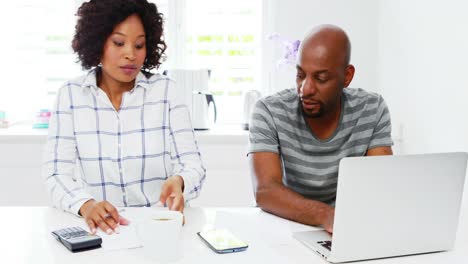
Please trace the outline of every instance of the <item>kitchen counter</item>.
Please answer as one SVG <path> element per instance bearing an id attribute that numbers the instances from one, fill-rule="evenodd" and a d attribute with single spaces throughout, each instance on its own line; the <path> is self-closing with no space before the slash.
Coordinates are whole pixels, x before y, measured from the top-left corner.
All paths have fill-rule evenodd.
<path id="1" fill-rule="evenodd" d="M 248 131 L 242 130 L 240 125 L 226 125 L 222 126 L 221 125 L 213 127 L 213 129 L 202 131 L 196 131 L 196 137 L 198 142 L 204 144 L 247 144 L 248 136 Z M 31 124 L 19 124 L 6 128 L 0 129 L 0 143 L 42 143 L 46 142 L 47 133 L 48 133 L 47 129 L 34 129 Z"/>

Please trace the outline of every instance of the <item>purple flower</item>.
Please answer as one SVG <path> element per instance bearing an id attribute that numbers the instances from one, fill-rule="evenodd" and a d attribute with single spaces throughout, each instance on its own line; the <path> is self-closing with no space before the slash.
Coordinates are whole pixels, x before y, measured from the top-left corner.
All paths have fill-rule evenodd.
<path id="1" fill-rule="evenodd" d="M 300 40 L 294 40 L 292 41 L 284 38 L 278 33 L 273 33 L 268 36 L 269 41 L 270 40 L 280 41 L 283 45 L 283 54 L 282 58 L 277 61 L 277 66 L 279 67 L 283 65 L 295 65 L 296 63 L 296 59 L 298 51 L 300 44 Z"/>

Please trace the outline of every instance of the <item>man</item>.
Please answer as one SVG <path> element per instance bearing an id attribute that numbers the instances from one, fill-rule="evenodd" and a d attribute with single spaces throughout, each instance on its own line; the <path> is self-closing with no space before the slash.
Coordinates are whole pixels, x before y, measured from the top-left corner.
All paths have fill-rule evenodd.
<path id="1" fill-rule="evenodd" d="M 296 84 L 298 89 L 287 89 L 257 101 L 251 119 L 249 156 L 251 161 L 252 172 L 255 176 L 255 195 L 258 206 L 266 211 L 291 220 L 310 225 L 323 225 L 328 232 L 333 233 L 333 224 L 339 161 L 345 157 L 355 156 L 392 155 L 391 125 L 389 112 L 383 99 L 380 95 L 359 89 L 346 88 L 352 81 L 356 69 L 350 63 L 351 44 L 346 34 L 342 29 L 332 25 L 322 25 L 313 29 L 302 42 L 298 52 Z"/>

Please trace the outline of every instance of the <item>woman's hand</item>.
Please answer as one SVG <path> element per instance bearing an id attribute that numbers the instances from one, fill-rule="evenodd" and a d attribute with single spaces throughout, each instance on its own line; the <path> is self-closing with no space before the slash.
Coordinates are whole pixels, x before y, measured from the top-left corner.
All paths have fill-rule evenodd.
<path id="1" fill-rule="evenodd" d="M 183 213 L 185 203 L 183 195 L 184 182 L 182 176 L 172 176 L 166 180 L 162 187 L 160 196 L 159 200 L 162 205 L 167 205 L 169 210 L 178 211 Z"/>
<path id="2" fill-rule="evenodd" d="M 84 218 L 86 222 L 89 227 L 92 234 L 96 234 L 96 228 L 99 228 L 103 231 L 110 235 L 114 232 L 119 233 L 119 224 L 128 225 L 129 221 L 123 217 L 119 216 L 117 209 L 110 203 L 106 201 L 97 202 L 94 200 L 89 200 L 80 207 L 80 213 Z"/>

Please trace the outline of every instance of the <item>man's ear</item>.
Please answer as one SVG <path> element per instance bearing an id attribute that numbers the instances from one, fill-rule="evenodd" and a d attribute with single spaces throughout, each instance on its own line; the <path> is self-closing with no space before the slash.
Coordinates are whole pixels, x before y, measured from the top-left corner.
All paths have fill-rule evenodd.
<path id="1" fill-rule="evenodd" d="M 344 88 L 348 87 L 352 80 L 354 76 L 355 70 L 354 66 L 351 64 L 350 64 L 346 67 L 345 71 Z"/>

